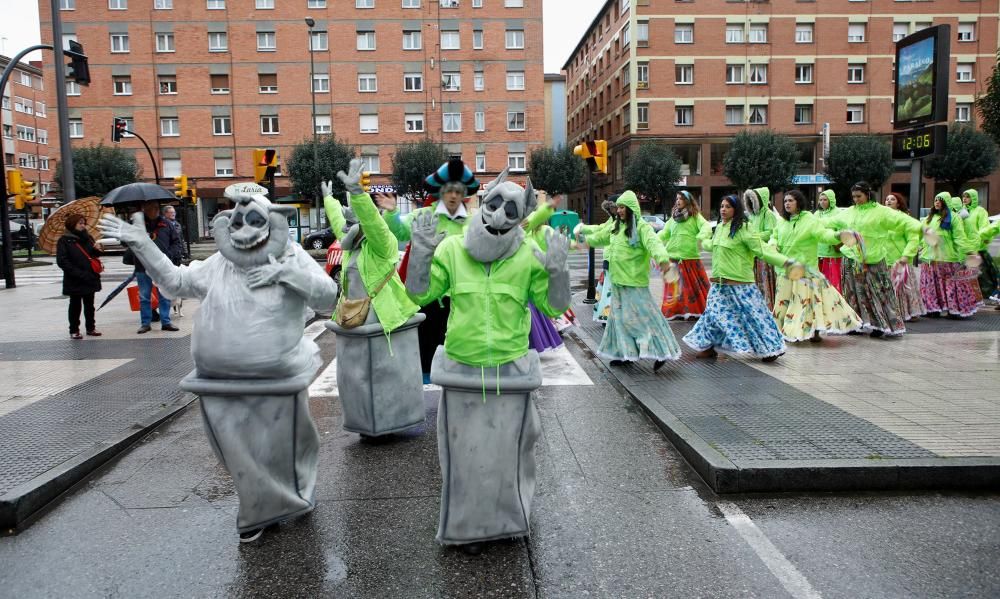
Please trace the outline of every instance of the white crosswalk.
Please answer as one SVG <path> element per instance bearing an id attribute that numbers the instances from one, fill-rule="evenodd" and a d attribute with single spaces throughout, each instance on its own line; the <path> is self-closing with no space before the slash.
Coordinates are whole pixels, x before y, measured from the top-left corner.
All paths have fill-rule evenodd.
<path id="1" fill-rule="evenodd" d="M 46 261 L 50 260 L 54 263 L 50 265 L 25 268 L 20 268 L 15 271 L 15 279 L 17 286 L 24 286 L 62 283 L 63 273 L 55 263 L 55 258 L 46 257 Z M 106 283 L 113 283 L 125 280 L 133 271 L 133 266 L 122 264 L 119 256 L 110 256 L 102 259 L 105 269 L 102 275 L 102 281 Z"/>

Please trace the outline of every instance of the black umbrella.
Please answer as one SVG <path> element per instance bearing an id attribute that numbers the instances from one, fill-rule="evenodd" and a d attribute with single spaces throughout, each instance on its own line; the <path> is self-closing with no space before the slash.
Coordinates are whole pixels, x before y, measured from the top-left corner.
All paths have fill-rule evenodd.
<path id="1" fill-rule="evenodd" d="M 161 186 L 150 183 L 133 183 L 118 187 L 110 191 L 101 201 L 101 205 L 106 205 L 115 206 L 133 203 L 141 203 L 147 201 L 156 201 L 175 200 L 174 194 L 168 191 Z"/>
<path id="2" fill-rule="evenodd" d="M 98 311 L 105 306 L 134 280 L 137 274 L 133 271 L 133 272 L 128 278 L 112 291 L 108 295 L 102 303 L 97 309 Z"/>

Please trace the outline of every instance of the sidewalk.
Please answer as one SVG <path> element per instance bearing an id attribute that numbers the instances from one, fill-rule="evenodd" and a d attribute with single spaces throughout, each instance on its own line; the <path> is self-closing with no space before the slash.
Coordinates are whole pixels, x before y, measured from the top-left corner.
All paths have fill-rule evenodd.
<path id="1" fill-rule="evenodd" d="M 614 378 L 635 398 L 715 492 L 940 488 L 1000 488 L 1000 396 L 995 389 L 1000 373 L 1000 312 L 987 308 L 969 320 L 923 319 L 907 325 L 908 333 L 896 339 L 872 339 L 867 336 L 824 337 L 823 343 L 790 344 L 787 353 L 773 364 L 721 356 L 711 360 L 698 359 L 681 340 L 694 323 L 672 321 L 671 327 L 683 349 L 682 358 L 653 374 L 651 362 L 614 367 L 602 359 Z M 575 309 L 581 325 L 576 334 L 595 354 L 604 328 L 591 320 L 592 307 L 578 302 Z M 659 298 L 663 283 L 653 282 L 650 291 Z"/>

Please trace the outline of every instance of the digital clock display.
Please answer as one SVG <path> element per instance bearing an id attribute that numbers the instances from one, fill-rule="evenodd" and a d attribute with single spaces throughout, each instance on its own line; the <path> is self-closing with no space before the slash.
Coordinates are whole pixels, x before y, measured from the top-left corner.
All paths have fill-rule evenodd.
<path id="1" fill-rule="evenodd" d="M 893 136 L 892 159 L 903 160 L 920 158 L 943 152 L 948 128 L 943 124 L 934 126 L 896 133 Z"/>

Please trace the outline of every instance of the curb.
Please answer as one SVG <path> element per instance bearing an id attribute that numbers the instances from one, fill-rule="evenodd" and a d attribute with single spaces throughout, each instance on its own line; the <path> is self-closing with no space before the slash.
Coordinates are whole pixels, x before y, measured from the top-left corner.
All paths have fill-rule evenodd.
<path id="1" fill-rule="evenodd" d="M 569 333 L 587 348 L 604 366 L 608 373 L 645 412 L 712 490 L 720 494 L 754 492 L 902 490 L 1000 490 L 1000 457 L 979 457 L 892 459 L 778 460 L 745 461 L 738 465 L 711 446 L 709 442 L 695 433 L 661 404 L 632 391 L 635 383 L 629 375 L 597 355 L 597 343 L 582 331 L 574 330 Z"/>
<path id="2" fill-rule="evenodd" d="M 142 421 L 98 444 L 42 474 L 12 489 L 0 498 L 0 536 L 16 534 L 27 528 L 44 510 L 48 505 L 102 466 L 194 402 L 197 396 L 188 393 L 182 398 Z"/>

